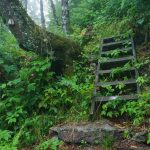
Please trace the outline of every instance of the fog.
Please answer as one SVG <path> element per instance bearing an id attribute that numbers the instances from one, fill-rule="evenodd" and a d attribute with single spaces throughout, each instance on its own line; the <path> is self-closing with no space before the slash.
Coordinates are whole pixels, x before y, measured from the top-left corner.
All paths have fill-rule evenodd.
<path id="1" fill-rule="evenodd" d="M 34 21 L 38 24 L 42 23 L 40 21 L 40 1 L 38 0 L 28 0 L 28 13 Z M 44 10 L 44 14 L 46 22 L 46 24 L 50 21 L 49 18 L 50 18 L 49 15 L 50 11 L 51 13 L 51 8 L 49 2 L 49 0 L 43 0 Z"/>

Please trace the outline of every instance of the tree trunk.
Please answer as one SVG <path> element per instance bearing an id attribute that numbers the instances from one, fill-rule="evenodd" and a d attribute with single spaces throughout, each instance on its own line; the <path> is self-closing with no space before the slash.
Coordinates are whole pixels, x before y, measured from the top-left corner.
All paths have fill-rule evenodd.
<path id="1" fill-rule="evenodd" d="M 59 25 L 58 20 L 56 13 L 55 5 L 54 4 L 53 0 L 50 0 L 51 9 L 53 14 L 53 18 L 56 25 L 58 26 Z"/>
<path id="2" fill-rule="evenodd" d="M 7 24 L 9 19 L 13 19 L 15 23 L 15 25 L 9 25 L 9 28 L 18 41 L 20 45 L 20 47 L 26 50 L 31 50 L 38 53 L 42 55 L 50 55 L 54 52 L 55 61 L 60 63 L 62 66 L 66 65 L 70 65 L 72 64 L 72 60 L 76 58 L 79 53 L 79 46 L 75 43 L 65 38 L 55 35 L 52 33 L 48 32 L 40 27 L 34 23 L 23 8 L 19 0 L 0 0 L 0 15 L 1 15 L 3 19 L 5 24 Z M 63 68 L 58 65 L 58 68 L 55 69 L 59 71 Z M 56 65 L 57 67 L 57 62 Z"/>
<path id="3" fill-rule="evenodd" d="M 28 6 L 27 8 L 28 2 L 28 0 L 24 0 L 25 11 L 26 10 L 27 12 Z"/>
<path id="4" fill-rule="evenodd" d="M 62 14 L 62 28 L 64 32 L 64 34 L 65 32 L 67 36 L 69 33 L 69 0 L 61 0 Z"/>
<path id="5" fill-rule="evenodd" d="M 22 4 L 26 11 L 27 11 L 28 7 L 27 9 L 28 4 L 28 0 L 20 0 Z"/>
<path id="6" fill-rule="evenodd" d="M 41 21 L 41 26 L 44 28 L 46 28 L 45 20 L 44 11 L 43 0 L 40 0 L 40 7 Z"/>

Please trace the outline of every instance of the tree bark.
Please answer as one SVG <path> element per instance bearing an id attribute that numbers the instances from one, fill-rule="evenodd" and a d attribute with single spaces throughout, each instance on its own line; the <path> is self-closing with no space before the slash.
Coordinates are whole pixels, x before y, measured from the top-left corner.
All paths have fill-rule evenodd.
<path id="1" fill-rule="evenodd" d="M 25 9 L 27 12 L 28 6 L 28 0 L 24 0 Z"/>
<path id="2" fill-rule="evenodd" d="M 27 11 L 28 7 L 28 0 L 20 0 L 26 11 Z"/>
<path id="3" fill-rule="evenodd" d="M 53 0 L 50 0 L 51 9 L 53 14 L 53 18 L 56 25 L 58 26 L 59 25 L 58 20 L 58 16 L 57 18 L 55 6 Z"/>
<path id="4" fill-rule="evenodd" d="M 45 20 L 44 11 L 43 0 L 40 0 L 40 7 L 41 21 L 41 26 L 44 28 L 46 28 Z"/>
<path id="5" fill-rule="evenodd" d="M 26 50 L 31 50 L 42 55 L 51 55 L 53 52 L 54 54 L 55 59 L 56 63 L 58 61 L 62 66 L 67 65 L 71 65 L 73 60 L 76 58 L 79 53 L 79 46 L 75 43 L 65 38 L 55 35 L 52 33 L 48 32 L 40 27 L 34 23 L 30 17 L 29 17 L 19 1 L 20 0 L 0 0 L 0 15 L 1 15 L 3 19 L 5 24 L 7 24 L 9 19 L 13 19 L 15 23 L 15 25 L 10 25 L 9 28 L 18 41 L 20 45 L 20 47 Z M 61 70 L 63 68 L 58 65 L 56 69 Z"/>
<path id="6" fill-rule="evenodd" d="M 64 32 L 64 34 L 65 32 L 67 36 L 69 33 L 69 0 L 61 0 L 62 14 L 62 28 Z"/>

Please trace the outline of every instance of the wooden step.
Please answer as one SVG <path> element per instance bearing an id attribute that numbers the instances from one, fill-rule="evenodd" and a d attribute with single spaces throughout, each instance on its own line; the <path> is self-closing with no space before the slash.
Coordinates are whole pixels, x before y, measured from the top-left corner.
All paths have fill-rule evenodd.
<path id="1" fill-rule="evenodd" d="M 129 42 L 131 42 L 130 38 L 129 40 L 124 40 L 115 42 L 105 43 L 107 44 L 102 44 L 103 47 L 115 45 L 121 44 L 125 44 Z"/>
<path id="2" fill-rule="evenodd" d="M 107 59 L 106 61 L 102 61 L 99 63 L 110 63 L 115 62 L 128 61 L 135 59 L 135 57 L 133 56 L 127 56 L 129 57 L 116 58 Z"/>
<path id="3" fill-rule="evenodd" d="M 124 37 L 120 35 L 121 36 L 106 38 L 102 39 L 101 50 L 99 54 L 97 56 L 102 59 L 100 60 L 99 58 L 96 74 L 95 82 L 95 86 L 93 95 L 93 99 L 91 107 L 91 114 L 93 115 L 97 110 L 97 104 L 103 101 L 120 100 L 137 100 L 138 98 L 139 89 L 138 82 L 137 84 L 136 80 L 138 77 L 138 72 L 136 68 L 132 65 L 132 67 L 127 69 L 128 68 L 125 68 L 126 63 L 129 63 L 135 60 L 136 60 L 136 58 L 133 39 L 131 38 Z M 107 86 L 111 86 L 114 90 L 112 96 L 108 96 L 107 93 L 107 89 L 104 88 Z M 116 50 L 118 50 L 118 54 L 119 58 L 112 58 L 114 57 L 108 54 L 110 54 L 114 52 L 114 55 Z M 122 84 L 126 86 L 120 92 L 120 89 L 115 87 L 117 85 L 122 85 Z M 105 81 L 99 82 L 100 78 L 105 79 L 109 79 L 106 83 Z M 115 70 L 118 68 L 120 70 L 119 74 L 115 74 Z M 114 73 L 112 77 L 111 75 L 112 71 Z"/>
<path id="4" fill-rule="evenodd" d="M 102 41 L 112 39 L 117 38 L 122 36 L 120 35 L 117 36 L 107 37 L 102 38 Z"/>
<path id="5" fill-rule="evenodd" d="M 94 98 L 95 102 L 106 101 L 117 100 L 115 99 L 120 100 L 137 100 L 138 98 L 139 97 L 135 94 L 131 94 L 133 95 L 126 95 L 112 96 L 108 96 L 96 97 Z"/>
<path id="6" fill-rule="evenodd" d="M 99 74 L 107 74 L 112 73 L 114 69 L 109 69 L 111 70 L 101 70 L 100 69 Z M 127 71 L 135 71 L 135 69 L 136 68 L 132 67 L 127 69 L 122 69 L 122 72 Z"/>
<path id="7" fill-rule="evenodd" d="M 114 52 L 115 51 L 117 50 L 111 50 L 109 51 L 103 51 L 102 50 L 101 55 L 108 55 Z M 123 52 L 123 51 L 127 51 L 128 52 L 132 50 L 132 47 L 130 47 L 126 48 L 118 49 L 118 51 Z"/>
<path id="8" fill-rule="evenodd" d="M 118 41 L 118 39 L 122 40 L 131 38 L 128 36 L 128 37 L 124 35 L 117 35 L 119 36 L 106 37 L 101 39 L 103 43 L 109 43 L 111 41 Z"/>
<path id="9" fill-rule="evenodd" d="M 99 82 L 95 85 L 98 86 L 111 86 L 121 84 L 126 84 L 124 85 L 131 84 L 136 84 L 136 80 L 134 79 L 130 79 L 125 81 L 120 81 L 106 82 Z"/>

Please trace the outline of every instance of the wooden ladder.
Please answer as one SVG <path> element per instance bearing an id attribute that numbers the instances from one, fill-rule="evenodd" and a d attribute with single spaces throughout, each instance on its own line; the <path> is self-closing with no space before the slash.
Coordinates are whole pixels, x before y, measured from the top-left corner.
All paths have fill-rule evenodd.
<path id="1" fill-rule="evenodd" d="M 138 70 L 134 67 L 134 63 L 132 62 L 136 62 L 136 55 L 134 46 L 134 42 L 132 38 L 127 38 L 119 36 L 115 37 L 105 38 L 101 40 L 101 46 L 99 55 L 100 57 L 100 61 L 98 61 L 96 72 L 95 85 L 93 97 L 91 107 L 91 115 L 94 115 L 97 111 L 101 103 L 106 101 L 117 100 L 136 100 L 138 99 L 138 95 L 140 92 L 140 88 L 136 81 L 139 75 Z M 119 84 L 121 84 L 125 87 L 125 91 L 121 91 L 116 88 Z M 108 87 L 109 85 L 112 89 L 113 91 L 112 93 L 106 92 L 106 87 Z M 115 73 L 115 69 L 117 72 L 117 68 L 120 69 L 119 73 Z M 108 79 L 110 80 L 112 81 L 108 81 Z"/>

